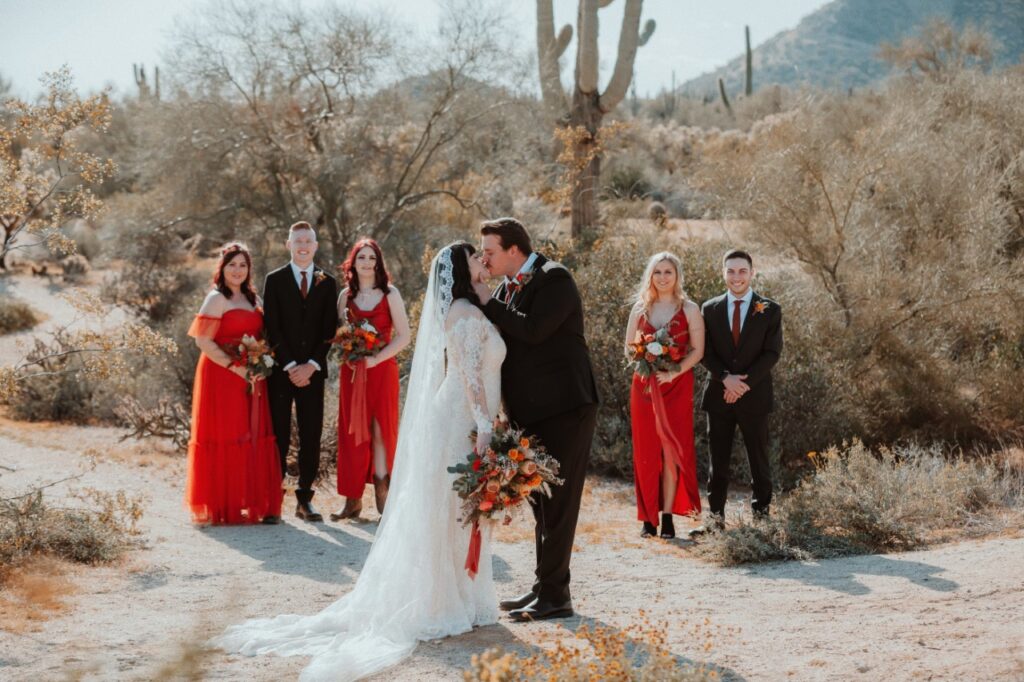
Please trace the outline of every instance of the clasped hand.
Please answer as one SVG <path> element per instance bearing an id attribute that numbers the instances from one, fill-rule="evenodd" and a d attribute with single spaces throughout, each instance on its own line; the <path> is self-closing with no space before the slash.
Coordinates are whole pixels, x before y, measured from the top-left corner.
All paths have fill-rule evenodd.
<path id="1" fill-rule="evenodd" d="M 725 388 L 725 402 L 728 404 L 734 404 L 751 389 L 745 381 L 749 375 L 738 375 L 728 374 L 723 381 Z"/>
<path id="2" fill-rule="evenodd" d="M 316 370 L 315 367 L 307 362 L 303 364 L 292 367 L 287 372 L 292 383 L 297 387 L 305 387 L 309 385 L 312 377 Z"/>

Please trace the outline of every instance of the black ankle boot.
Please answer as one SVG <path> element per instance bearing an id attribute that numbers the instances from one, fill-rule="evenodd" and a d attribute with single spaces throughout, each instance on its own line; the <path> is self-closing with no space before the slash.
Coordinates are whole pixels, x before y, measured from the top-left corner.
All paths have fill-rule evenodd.
<path id="1" fill-rule="evenodd" d="M 673 518 L 672 514 L 668 513 L 663 513 L 661 517 L 661 530 L 660 537 L 664 539 L 671 539 L 675 538 L 675 534 Z"/>
<path id="2" fill-rule="evenodd" d="M 648 522 L 644 522 L 642 528 L 642 532 L 640 536 L 645 538 L 650 537 L 657 535 L 658 530 L 656 526 Z"/>

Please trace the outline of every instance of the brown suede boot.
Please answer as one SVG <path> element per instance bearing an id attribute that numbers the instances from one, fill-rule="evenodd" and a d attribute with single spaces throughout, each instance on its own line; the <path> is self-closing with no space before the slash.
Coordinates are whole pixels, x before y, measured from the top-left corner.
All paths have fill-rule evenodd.
<path id="1" fill-rule="evenodd" d="M 375 502 L 377 510 L 380 514 L 383 514 L 389 489 L 390 479 L 390 474 L 383 477 L 374 476 L 374 484 Z"/>
<path id="2" fill-rule="evenodd" d="M 341 512 L 331 513 L 329 518 L 333 521 L 336 521 L 358 517 L 362 510 L 362 503 L 361 498 L 346 498 L 346 502 L 345 506 Z"/>

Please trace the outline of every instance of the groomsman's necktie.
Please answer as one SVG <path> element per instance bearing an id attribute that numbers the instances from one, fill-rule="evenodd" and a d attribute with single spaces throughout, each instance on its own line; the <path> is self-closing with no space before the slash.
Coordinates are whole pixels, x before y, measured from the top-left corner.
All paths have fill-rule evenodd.
<path id="1" fill-rule="evenodd" d="M 741 306 L 743 302 L 742 300 L 736 300 L 734 303 L 734 309 L 732 317 L 732 334 L 734 345 L 738 346 L 740 338 L 741 328 Z"/>
<path id="2" fill-rule="evenodd" d="M 300 271 L 301 278 L 300 289 L 301 294 L 302 298 L 306 298 L 308 291 L 308 286 L 306 272 L 304 271 Z"/>

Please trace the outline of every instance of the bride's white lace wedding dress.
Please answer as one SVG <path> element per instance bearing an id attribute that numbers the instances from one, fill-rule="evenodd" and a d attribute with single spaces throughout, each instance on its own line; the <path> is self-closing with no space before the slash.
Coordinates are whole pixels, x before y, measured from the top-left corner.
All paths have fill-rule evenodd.
<path id="1" fill-rule="evenodd" d="M 213 643 L 229 652 L 313 657 L 299 680 L 352 680 L 378 672 L 410 655 L 419 641 L 454 635 L 497 621 L 498 611 L 493 579 L 488 528 L 484 528 L 479 573 L 471 580 L 464 567 L 471 532 L 458 521 L 459 500 L 452 488 L 453 476 L 445 468 L 464 459 L 473 446 L 468 436 L 473 428 L 490 432 L 500 403 L 500 368 L 506 348 L 496 328 L 468 300 L 451 300 L 451 250 L 446 248 L 435 258 L 420 323 L 387 506 L 365 564 L 352 591 L 314 616 L 282 615 L 232 626 Z"/>

